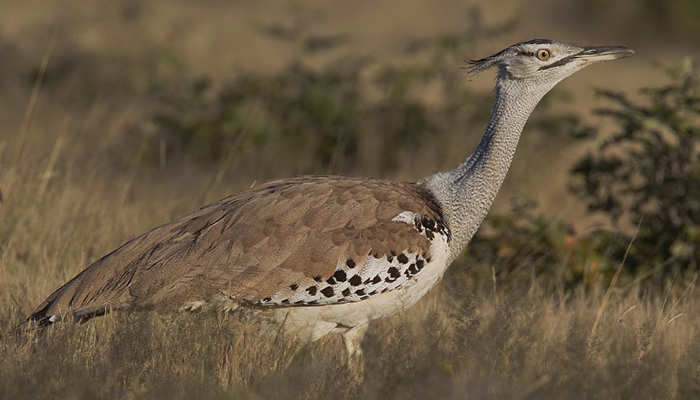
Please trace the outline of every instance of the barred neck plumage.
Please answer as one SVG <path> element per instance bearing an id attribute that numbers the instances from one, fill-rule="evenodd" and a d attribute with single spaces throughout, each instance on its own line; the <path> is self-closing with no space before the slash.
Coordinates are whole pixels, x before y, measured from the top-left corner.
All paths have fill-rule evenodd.
<path id="1" fill-rule="evenodd" d="M 601 61 L 614 60 L 631 56 L 634 52 L 628 48 L 612 46 L 594 47 L 579 47 L 544 39 L 536 39 L 519 43 L 491 56 L 478 60 L 470 61 L 469 74 L 477 75 L 492 67 L 498 68 L 498 76 L 495 91 L 495 102 L 486 131 L 473 155 L 453 171 L 439 173 L 424 179 L 419 183 L 431 192 L 440 206 L 445 221 L 451 232 L 450 261 L 454 260 L 468 244 L 482 222 L 504 180 L 511 163 L 523 128 L 532 111 L 545 94 L 563 79 L 585 67 Z"/>
<path id="2" fill-rule="evenodd" d="M 500 74 L 495 90 L 495 100 L 486 130 L 475 151 L 465 162 L 452 171 L 438 173 L 424 179 L 420 182 L 432 192 L 442 207 L 446 222 L 452 233 L 451 250 L 451 260 L 455 259 L 467 245 L 484 219 L 504 180 L 513 158 L 523 128 L 528 118 L 540 100 L 554 85 L 530 83 L 526 84 Z"/>

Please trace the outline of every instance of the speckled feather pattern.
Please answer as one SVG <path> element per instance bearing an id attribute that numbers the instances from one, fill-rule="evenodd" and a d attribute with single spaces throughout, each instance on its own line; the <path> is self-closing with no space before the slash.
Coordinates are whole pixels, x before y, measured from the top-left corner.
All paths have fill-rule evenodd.
<path id="1" fill-rule="evenodd" d="M 401 288 L 433 261 L 430 252 L 417 252 L 390 250 L 389 254 L 381 255 L 377 252 L 373 252 L 363 259 L 348 259 L 339 261 L 334 272 L 330 277 L 316 276 L 312 279 L 306 278 L 285 288 L 270 296 L 253 302 L 257 305 L 275 305 L 279 306 L 333 304 L 361 301 L 377 295 Z M 442 222 L 413 212 L 404 211 L 391 220 L 394 222 L 403 222 L 413 226 L 416 232 L 432 242 L 436 235 L 442 235 L 445 241 L 449 241 L 449 231 Z"/>

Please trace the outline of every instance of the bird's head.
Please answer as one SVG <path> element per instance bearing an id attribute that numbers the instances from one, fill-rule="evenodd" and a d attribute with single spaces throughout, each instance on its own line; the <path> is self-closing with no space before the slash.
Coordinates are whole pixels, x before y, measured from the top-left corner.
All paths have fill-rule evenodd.
<path id="1" fill-rule="evenodd" d="M 513 45 L 491 56 L 478 60 L 469 60 L 468 73 L 477 75 L 492 67 L 498 67 L 498 79 L 508 79 L 525 84 L 536 83 L 541 87 L 551 87 L 568 76 L 589 65 L 602 61 L 613 60 L 628 57 L 634 54 L 632 50 L 625 47 L 612 46 L 590 47 L 582 47 L 561 43 L 547 39 L 535 39 Z"/>

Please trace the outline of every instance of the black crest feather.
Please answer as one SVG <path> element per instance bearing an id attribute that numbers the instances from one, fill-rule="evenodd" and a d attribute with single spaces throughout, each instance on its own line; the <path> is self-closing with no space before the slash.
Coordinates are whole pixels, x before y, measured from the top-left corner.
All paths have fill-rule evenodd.
<path id="1" fill-rule="evenodd" d="M 466 73 L 472 76 L 477 76 L 493 66 L 500 60 L 499 56 L 503 53 L 501 52 L 497 53 L 497 54 L 484 58 L 476 60 L 470 59 L 466 59 L 467 67 L 464 67 Z"/>

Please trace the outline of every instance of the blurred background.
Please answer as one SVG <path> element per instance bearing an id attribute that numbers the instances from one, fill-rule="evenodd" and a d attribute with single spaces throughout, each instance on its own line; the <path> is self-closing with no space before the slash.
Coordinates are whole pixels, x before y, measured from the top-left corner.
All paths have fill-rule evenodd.
<path id="1" fill-rule="evenodd" d="M 524 39 L 549 38 L 580 45 L 626 45 L 638 52 L 632 59 L 594 66 L 564 81 L 543 100 L 526 128 L 515 161 L 490 217 L 463 261 L 474 277 L 490 276 L 493 268 L 507 280 L 537 272 L 558 285 L 595 285 L 609 281 L 643 215 L 647 216 L 626 266 L 627 282 L 693 279 L 697 271 L 700 211 L 691 193 L 697 185 L 697 84 L 694 64 L 700 32 L 700 3 L 689 0 L 603 1 L 599 0 L 475 1 L 331 1 L 51 1 L 0 1 L 0 204 L 4 217 L 4 258 L 26 265 L 27 274 L 38 273 L 37 259 L 52 259 L 48 272 L 66 278 L 129 238 L 223 196 L 265 180 L 299 174 L 347 174 L 414 181 L 440 170 L 452 169 L 470 154 L 482 133 L 491 106 L 493 73 L 471 78 L 462 74 L 464 58 L 482 58 Z M 41 237 L 57 246 L 58 255 L 49 256 Z"/>

